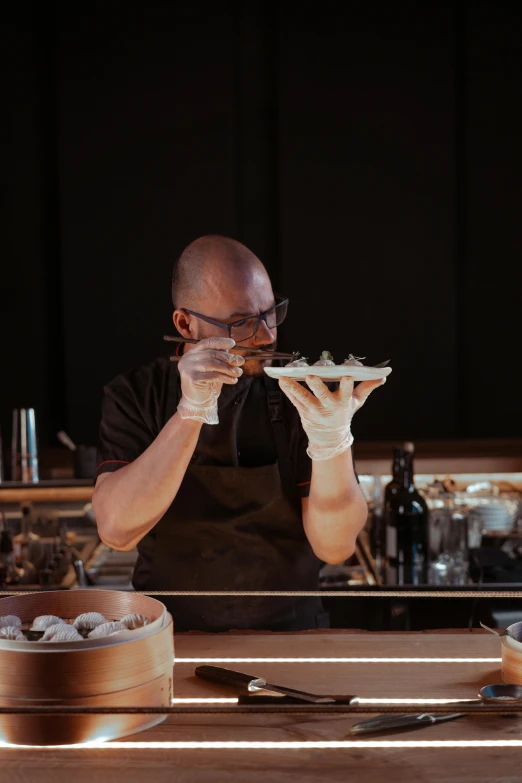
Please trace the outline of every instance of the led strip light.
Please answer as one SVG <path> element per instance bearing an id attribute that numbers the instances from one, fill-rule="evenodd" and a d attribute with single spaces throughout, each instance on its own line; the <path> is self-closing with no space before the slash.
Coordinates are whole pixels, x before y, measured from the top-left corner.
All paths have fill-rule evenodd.
<path id="1" fill-rule="evenodd" d="M 125 742 L 100 740 L 78 745 L 57 745 L 53 746 L 13 745 L 0 741 L 0 749 L 48 750 L 53 751 L 58 749 L 69 750 L 87 750 L 92 749 L 115 750 L 193 750 L 208 749 L 219 750 L 238 749 L 283 750 L 314 749 L 413 748 L 522 748 L 522 740 L 473 740 L 411 741 L 369 740 L 365 741 L 357 740 L 335 741 L 266 741 L 262 742 L 246 741 L 215 742 L 159 741 L 142 742 L 134 741 Z"/>
<path id="2" fill-rule="evenodd" d="M 371 657 L 308 658 L 226 658 L 222 657 L 206 658 L 174 658 L 174 664 L 229 663 L 498 663 L 502 662 L 502 658 L 492 657 L 463 657 L 451 658 L 429 657 L 424 658 L 414 657 L 383 657 L 379 658 Z"/>
<path id="3" fill-rule="evenodd" d="M 455 704 L 462 702 L 467 703 L 470 699 L 447 699 L 419 698 L 415 699 L 387 698 L 358 698 L 359 705 L 374 704 L 417 704 L 421 705 L 432 704 L 447 704 L 445 703 Z M 172 704 L 184 705 L 191 704 L 238 704 L 238 698 L 180 698 L 172 698 Z"/>
<path id="4" fill-rule="evenodd" d="M 173 596 L 198 597 L 231 597 L 329 597 L 338 598 L 342 597 L 359 598 L 451 598 L 460 599 L 493 598 L 518 599 L 522 598 L 522 590 L 488 590 L 476 589 L 468 591 L 458 590 L 453 591 L 443 590 L 438 591 L 428 590 L 424 591 L 410 590 L 375 589 L 375 590 L 355 590 L 277 591 L 258 591 L 254 590 L 246 591 L 133 591 L 133 595 L 141 595 L 150 597 Z M 1 590 L 0 597 L 35 594 L 42 591 Z"/>

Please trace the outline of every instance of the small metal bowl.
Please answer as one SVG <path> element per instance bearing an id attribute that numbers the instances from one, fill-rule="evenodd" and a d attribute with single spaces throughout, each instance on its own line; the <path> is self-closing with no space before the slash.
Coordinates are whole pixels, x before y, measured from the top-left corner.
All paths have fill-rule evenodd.
<path id="1" fill-rule="evenodd" d="M 507 701 L 513 702 L 518 701 L 522 701 L 522 686 L 503 683 L 499 684 L 493 684 L 482 687 L 479 692 L 479 697 L 485 702 L 491 702 L 495 703 Z"/>

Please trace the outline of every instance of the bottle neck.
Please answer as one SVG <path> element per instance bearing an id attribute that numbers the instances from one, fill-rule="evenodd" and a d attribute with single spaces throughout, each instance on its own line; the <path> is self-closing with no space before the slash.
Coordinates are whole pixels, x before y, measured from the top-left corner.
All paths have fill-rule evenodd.
<path id="1" fill-rule="evenodd" d="M 402 475 L 404 463 L 404 455 L 401 453 L 395 453 L 394 457 L 392 469 L 393 480 L 398 483 L 400 483 L 402 479 Z"/>
<path id="2" fill-rule="evenodd" d="M 29 514 L 24 512 L 21 519 L 21 533 L 22 537 L 26 539 L 31 531 L 32 526 L 30 516 Z"/>
<path id="3" fill-rule="evenodd" d="M 404 458 L 404 463 L 401 481 L 401 488 L 405 490 L 411 491 L 414 487 L 413 459 L 413 455 L 407 453 Z"/>

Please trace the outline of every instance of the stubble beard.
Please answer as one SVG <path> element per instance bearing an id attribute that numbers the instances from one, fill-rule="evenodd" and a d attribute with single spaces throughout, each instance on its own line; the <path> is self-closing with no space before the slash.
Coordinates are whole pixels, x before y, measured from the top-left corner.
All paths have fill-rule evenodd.
<path id="1" fill-rule="evenodd" d="M 242 367 L 244 376 L 262 376 L 264 373 L 264 367 L 271 366 L 273 360 L 269 359 L 267 360 L 247 360 Z M 256 346 L 256 350 L 261 350 L 269 352 L 276 350 L 276 343 L 268 345 Z"/>
<path id="2" fill-rule="evenodd" d="M 269 366 L 273 363 L 271 360 L 258 361 L 254 360 L 249 360 L 242 366 L 243 372 L 243 376 L 256 376 L 258 377 L 264 374 L 264 367 Z"/>

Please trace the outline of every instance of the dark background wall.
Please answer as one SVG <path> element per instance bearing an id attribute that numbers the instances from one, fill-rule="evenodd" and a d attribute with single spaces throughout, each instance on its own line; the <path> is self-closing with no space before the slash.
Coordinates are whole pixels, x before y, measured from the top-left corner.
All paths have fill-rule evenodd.
<path id="1" fill-rule="evenodd" d="M 282 345 L 315 358 L 325 347 L 341 362 L 350 351 L 376 362 L 391 357 L 394 371 L 388 383 L 356 417 L 357 439 L 522 437 L 519 378 L 522 137 L 521 65 L 522 4 L 513 2 L 411 2 L 354 4 L 253 1 L 209 3 L 153 1 L 146 3 L 17 3 L 4 10 L 0 50 L 5 139 L 2 155 L 4 204 L 2 209 L 0 326 L 2 343 L 0 422 L 6 439 L 10 432 L 10 408 L 26 404 L 37 407 L 42 445 L 53 444 L 56 430 L 64 427 L 77 442 L 95 443 L 102 385 L 116 374 L 166 351 L 161 335 L 171 330 L 170 277 L 173 258 L 197 235 L 216 232 L 234 236 L 249 245 L 267 265 L 276 288 L 290 297 L 291 307 Z"/>

